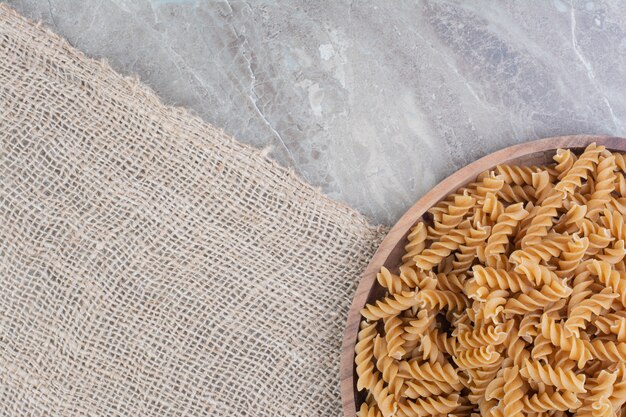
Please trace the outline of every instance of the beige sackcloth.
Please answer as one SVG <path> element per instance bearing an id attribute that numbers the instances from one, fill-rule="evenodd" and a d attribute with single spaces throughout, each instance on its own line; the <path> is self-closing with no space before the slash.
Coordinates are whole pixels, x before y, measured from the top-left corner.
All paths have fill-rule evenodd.
<path id="1" fill-rule="evenodd" d="M 0 416 L 337 416 L 341 414 L 338 381 L 339 350 L 346 313 L 358 279 L 384 232 L 369 225 L 360 214 L 321 195 L 294 174 L 184 110 L 163 105 L 153 92 L 133 79 L 118 75 L 106 64 L 88 58 L 59 37 L 0 4 Z"/>

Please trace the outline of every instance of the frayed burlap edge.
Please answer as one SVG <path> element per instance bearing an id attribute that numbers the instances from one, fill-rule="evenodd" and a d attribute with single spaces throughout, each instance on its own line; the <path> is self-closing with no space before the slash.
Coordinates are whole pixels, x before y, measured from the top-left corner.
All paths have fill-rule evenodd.
<path id="1" fill-rule="evenodd" d="M 338 367 L 341 332 L 356 282 L 386 230 L 371 226 L 355 211 L 328 198 L 267 157 L 267 152 L 247 147 L 183 109 L 164 106 L 151 90 L 133 78 L 118 75 L 106 62 L 92 60 L 47 29 L 25 19 L 6 5 L 0 5 L 0 177 L 0 354 L 0 408 L 12 415 L 245 415 L 339 415 Z"/>

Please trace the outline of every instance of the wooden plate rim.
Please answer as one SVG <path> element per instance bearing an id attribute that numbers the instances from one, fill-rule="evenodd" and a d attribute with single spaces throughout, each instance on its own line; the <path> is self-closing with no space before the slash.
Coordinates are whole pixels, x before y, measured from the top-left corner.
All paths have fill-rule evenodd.
<path id="1" fill-rule="evenodd" d="M 343 412 L 346 417 L 356 417 L 356 394 L 354 380 L 354 351 L 360 320 L 360 311 L 364 306 L 374 284 L 376 275 L 400 240 L 405 238 L 409 230 L 413 225 L 427 210 L 452 192 L 473 180 L 479 173 L 515 159 L 526 157 L 555 150 L 559 148 L 583 148 L 593 142 L 602 145 L 611 150 L 626 152 L 626 138 L 600 135 L 568 135 L 541 139 L 510 146 L 487 155 L 453 173 L 434 187 L 405 212 L 385 237 L 363 274 L 356 291 L 349 311 L 343 337 L 340 368 L 340 384 Z"/>

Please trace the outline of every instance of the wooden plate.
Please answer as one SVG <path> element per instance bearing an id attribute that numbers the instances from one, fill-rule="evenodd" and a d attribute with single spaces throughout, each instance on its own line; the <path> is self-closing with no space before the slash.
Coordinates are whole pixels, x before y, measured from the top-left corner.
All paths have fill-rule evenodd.
<path id="1" fill-rule="evenodd" d="M 500 164 L 543 165 L 552 162 L 552 157 L 558 148 L 567 148 L 580 151 L 593 142 L 615 151 L 626 152 L 626 138 L 586 135 L 574 135 L 548 138 L 512 146 L 490 154 L 472 163 L 456 172 L 438 184 L 409 209 L 392 228 L 381 244 L 364 273 L 357 289 L 349 312 L 343 340 L 340 371 L 341 391 L 343 409 L 345 417 L 354 417 L 364 398 L 364 393 L 356 390 L 356 378 L 354 362 L 354 351 L 360 320 L 360 310 L 368 303 L 379 298 L 384 294 L 384 289 L 377 283 L 376 276 L 382 265 L 395 273 L 399 267 L 410 228 L 421 219 L 428 209 L 457 189 L 471 182 L 482 172 Z"/>

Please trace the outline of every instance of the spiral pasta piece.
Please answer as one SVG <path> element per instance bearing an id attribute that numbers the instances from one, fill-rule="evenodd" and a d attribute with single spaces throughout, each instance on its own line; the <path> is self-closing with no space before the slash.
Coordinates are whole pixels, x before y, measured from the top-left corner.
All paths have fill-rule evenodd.
<path id="1" fill-rule="evenodd" d="M 426 241 L 428 232 L 427 227 L 423 222 L 419 222 L 412 228 L 407 238 L 408 242 L 405 246 L 405 253 L 402 258 L 405 265 L 410 266 L 414 265 L 415 263 L 413 259 L 423 251 L 426 247 Z"/>
<path id="2" fill-rule="evenodd" d="M 468 349 L 491 345 L 494 346 L 504 343 L 507 336 L 504 326 L 502 324 L 498 325 L 490 325 L 460 332 L 457 337 L 461 345 L 462 346 Z"/>
<path id="3" fill-rule="evenodd" d="M 583 258 L 589 246 L 589 241 L 587 237 L 579 238 L 578 235 L 574 235 L 572 241 L 568 242 L 567 247 L 561 254 L 558 263 L 559 268 L 556 272 L 556 275 L 562 278 L 569 277 L 578 266 Z"/>
<path id="4" fill-rule="evenodd" d="M 428 235 L 437 238 L 439 238 L 447 234 L 459 225 L 468 211 L 474 207 L 476 200 L 472 197 L 468 195 L 458 195 L 454 197 L 454 200 L 448 206 L 446 212 L 441 213 L 440 219 L 435 219 L 433 228 L 428 228 Z"/>
<path id="5" fill-rule="evenodd" d="M 532 184 L 532 174 L 534 173 L 543 171 L 542 167 L 532 166 L 519 166 L 507 165 L 503 164 L 496 167 L 496 173 L 503 179 L 505 184 L 514 184 L 519 185 Z"/>
<path id="6" fill-rule="evenodd" d="M 373 353 L 376 360 L 376 367 L 382 378 L 388 385 L 389 392 L 394 395 L 395 398 L 399 397 L 400 391 L 404 379 L 398 376 L 399 370 L 399 363 L 390 357 L 385 339 L 379 335 L 374 339 Z"/>
<path id="7" fill-rule="evenodd" d="M 466 308 L 467 304 L 465 297 L 460 294 L 450 291 L 431 290 L 427 289 L 419 292 L 416 299 L 423 304 L 427 308 L 440 310 L 444 308 L 460 311 Z"/>
<path id="8" fill-rule="evenodd" d="M 386 268 L 383 265 L 380 272 L 377 275 L 377 280 L 379 284 L 383 287 L 387 289 L 390 294 L 394 294 L 399 293 L 406 289 L 399 277 L 393 274 Z"/>
<path id="9" fill-rule="evenodd" d="M 452 203 L 454 199 L 453 198 L 461 194 L 454 194 L 447 199 L 440 202 L 436 205 L 427 210 L 427 212 L 430 216 L 432 222 L 441 221 L 442 215 L 448 211 L 448 208 Z M 433 240 L 434 236 L 430 234 L 430 229 L 427 225 L 428 233 L 429 231 L 428 238 Z"/>
<path id="10" fill-rule="evenodd" d="M 421 354 L 419 350 L 420 341 L 421 337 L 416 337 L 411 339 L 405 339 L 404 347 L 405 353 L 401 359 L 404 360 L 409 360 L 414 359 L 420 357 Z"/>
<path id="11" fill-rule="evenodd" d="M 493 345 L 482 346 L 481 347 L 460 352 L 454 359 L 457 365 L 462 368 L 467 369 L 476 368 L 493 364 L 499 359 L 500 355 L 495 349 Z"/>
<path id="12" fill-rule="evenodd" d="M 566 390 L 575 393 L 583 393 L 587 392 L 584 386 L 585 384 L 585 375 L 578 375 L 571 371 L 565 371 L 561 369 L 554 369 L 551 365 L 547 364 L 542 365 L 538 362 L 530 362 L 527 358 L 522 369 L 521 368 L 520 374 L 526 378 L 534 380 L 534 381 L 553 386 L 560 390 Z"/>
<path id="13" fill-rule="evenodd" d="M 450 394 L 452 395 L 434 397 L 422 398 L 404 403 L 400 403 L 399 406 L 400 416 L 404 415 L 409 416 L 423 416 L 446 415 L 456 409 L 459 404 L 458 400 L 459 398 L 458 394 Z"/>
<path id="14" fill-rule="evenodd" d="M 601 153 L 606 149 L 602 146 L 598 146 L 595 144 L 590 144 L 561 179 L 559 183 L 556 184 L 555 189 L 558 191 L 563 191 L 570 195 L 574 193 L 575 189 L 581 186 L 583 180 L 587 179 L 589 173 L 593 171 Z"/>
<path id="15" fill-rule="evenodd" d="M 492 290 L 500 289 L 501 290 L 510 290 L 514 292 L 528 292 L 533 286 L 531 282 L 526 277 L 515 272 L 503 269 L 498 269 L 477 265 L 472 268 L 473 276 L 472 280 L 479 286 L 485 287 Z"/>
<path id="16" fill-rule="evenodd" d="M 484 246 L 484 243 L 489 236 L 491 232 L 491 227 L 483 224 L 475 225 L 475 226 L 469 230 L 469 234 L 465 238 L 465 246 L 477 250 L 483 246 Z"/>
<path id="17" fill-rule="evenodd" d="M 547 262 L 554 258 L 558 258 L 566 248 L 571 238 L 567 235 L 549 233 L 542 241 L 526 248 L 515 250 L 509 257 L 511 262 L 518 265 L 525 261 L 536 263 Z"/>
<path id="18" fill-rule="evenodd" d="M 524 395 L 524 386 L 517 366 L 512 366 L 514 367 L 504 369 L 503 375 L 504 379 L 503 395 L 504 411 L 505 415 L 509 417 L 523 417 L 524 415 L 523 411 L 524 405 L 522 399 Z"/>
<path id="19" fill-rule="evenodd" d="M 575 162 L 576 162 L 577 158 L 569 149 L 558 149 L 553 158 L 553 160 L 558 164 L 555 166 L 555 170 L 558 174 L 557 178 L 560 180 L 572 167 Z"/>
<path id="20" fill-rule="evenodd" d="M 476 228 L 484 226 L 490 227 L 493 223 L 490 219 L 488 213 L 484 212 L 481 207 L 476 207 L 473 212 L 472 216 L 469 219 L 471 224 L 473 228 Z"/>
<path id="21" fill-rule="evenodd" d="M 406 382 L 406 389 L 404 393 L 407 398 L 415 399 L 421 397 L 428 397 L 454 393 L 459 390 L 458 386 L 461 384 L 456 384 L 456 387 L 444 381 L 440 381 L 436 382 L 432 381 L 414 380 L 410 380 Z"/>
<path id="22" fill-rule="evenodd" d="M 548 233 L 549 228 L 553 227 L 554 221 L 558 214 L 558 210 L 563 206 L 564 192 L 554 189 L 545 197 L 542 203 L 538 208 L 536 215 L 533 217 L 529 226 L 521 240 L 521 247 L 522 249 L 539 243 Z"/>
<path id="23" fill-rule="evenodd" d="M 619 271 L 612 270 L 611 266 L 608 262 L 593 260 L 588 268 L 591 273 L 597 276 L 598 280 L 607 287 L 610 288 L 619 295 L 621 301 L 624 307 L 626 307 L 626 280 Z"/>
<path id="24" fill-rule="evenodd" d="M 509 236 L 513 235 L 514 232 L 520 221 L 528 215 L 528 213 L 523 207 L 521 203 L 508 206 L 502 214 L 498 218 L 495 225 L 492 228 L 492 235 L 488 238 L 485 250 L 485 255 L 497 254 L 504 253 L 509 243 Z"/>
<path id="25" fill-rule="evenodd" d="M 387 354 L 388 356 L 397 360 L 401 359 L 406 353 L 404 349 L 405 339 L 403 338 L 404 330 L 404 321 L 397 316 L 391 316 L 384 319 L 385 338 L 387 346 Z"/>
<path id="26" fill-rule="evenodd" d="M 626 343 L 616 343 L 612 341 L 605 341 L 598 339 L 591 341 L 584 341 L 587 348 L 591 351 L 594 358 L 605 361 L 620 362 L 626 362 Z"/>
<path id="27" fill-rule="evenodd" d="M 582 187 L 574 193 L 571 197 L 571 202 L 574 203 L 581 205 L 585 205 L 586 206 L 588 199 L 589 194 L 584 194 L 583 187 Z M 589 188 L 590 184 L 589 183 L 593 181 L 591 180 L 593 179 L 589 178 L 585 188 Z"/>
<path id="28" fill-rule="evenodd" d="M 610 201 L 610 195 L 615 189 L 615 176 L 614 172 L 616 168 L 615 157 L 611 155 L 600 159 L 597 165 L 595 183 L 595 188 L 588 200 L 587 203 L 588 208 L 586 216 L 594 221 L 598 215 Z"/>
<path id="29" fill-rule="evenodd" d="M 449 256 L 453 251 L 458 249 L 461 244 L 465 242 L 465 236 L 470 232 L 466 229 L 454 229 L 449 234 L 442 236 L 440 240 L 435 242 L 421 253 L 413 258 L 416 266 L 421 269 L 426 271 L 431 269 L 438 264 L 445 258 Z"/>
<path id="30" fill-rule="evenodd" d="M 469 298 L 478 302 L 483 303 L 486 301 L 486 298 L 491 291 L 488 287 L 478 285 L 474 278 L 464 281 L 464 292 Z M 474 306 L 480 306 L 483 304 L 477 304 Z M 472 311 L 477 311 L 474 307 Z"/>
<path id="31" fill-rule="evenodd" d="M 360 326 L 360 330 L 358 334 L 358 341 L 355 347 L 355 354 L 356 372 L 358 377 L 357 382 L 357 390 L 369 389 L 375 384 L 374 365 L 372 361 L 373 357 L 373 341 L 377 334 L 375 323 L 370 323 L 362 322 Z"/>
<path id="32" fill-rule="evenodd" d="M 569 299 L 568 303 L 568 307 L 567 315 L 569 316 L 574 308 L 587 298 L 592 295 L 593 292 L 591 288 L 595 281 L 590 272 L 588 271 L 583 271 L 576 275 L 572 283 L 572 292 Z"/>
<path id="33" fill-rule="evenodd" d="M 515 298 L 511 298 L 506 302 L 505 309 L 505 314 L 525 314 L 535 310 L 560 299 L 568 297 L 571 293 L 571 288 L 567 287 L 564 283 L 558 280 L 554 280 L 548 285 L 543 285 L 540 290 L 533 289 L 529 292 L 520 294 Z"/>
<path id="34" fill-rule="evenodd" d="M 361 311 L 361 315 L 370 321 L 377 320 L 395 315 L 416 305 L 421 302 L 417 292 L 403 292 L 378 301 L 374 304 L 368 304 Z"/>
<path id="35" fill-rule="evenodd" d="M 460 383 L 459 377 L 455 370 L 450 363 L 444 362 L 443 364 L 439 362 L 432 364 L 425 362 L 420 362 L 417 360 L 411 360 L 409 361 L 401 361 L 399 364 L 401 375 L 406 378 L 411 377 L 414 379 L 430 381 L 443 381 L 451 384 Z"/>
<path id="36" fill-rule="evenodd" d="M 598 316 L 604 311 L 609 309 L 614 300 L 618 297 L 618 294 L 613 293 L 612 290 L 607 288 L 600 293 L 591 295 L 589 298 L 581 302 L 573 308 L 565 324 L 565 326 L 569 331 L 578 336 L 581 329 L 585 327 L 587 322 L 591 321 L 593 316 Z"/>
<path id="37" fill-rule="evenodd" d="M 564 411 L 578 409 L 582 404 L 575 393 L 567 391 L 557 391 L 551 394 L 546 392 L 538 393 L 522 399 L 525 411 L 529 412 L 542 413 L 554 410 Z"/>
<path id="38" fill-rule="evenodd" d="M 544 314 L 541 321 L 541 335 L 546 339 L 550 341 L 554 346 L 559 347 L 569 354 L 568 357 L 572 360 L 577 361 L 578 368 L 582 369 L 588 361 L 592 359 L 591 353 L 584 344 L 582 340 L 568 330 L 567 327 L 559 324 L 553 319 Z"/>
<path id="39" fill-rule="evenodd" d="M 626 214 L 626 198 L 622 197 L 617 197 L 613 195 L 611 195 L 611 201 L 610 201 L 608 206 L 610 210 L 616 210 L 623 214 Z"/>
<path id="40" fill-rule="evenodd" d="M 586 205 L 588 205 L 589 200 L 596 187 L 596 181 L 595 176 L 598 171 L 592 171 L 585 181 L 582 184 L 575 192 L 572 197 L 573 200 L 582 202 Z"/>

